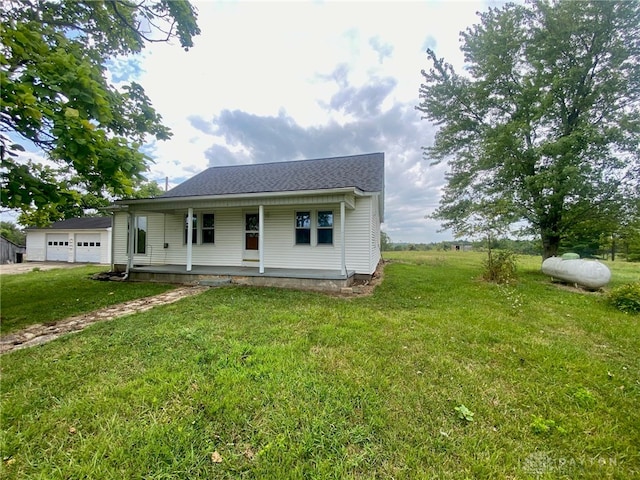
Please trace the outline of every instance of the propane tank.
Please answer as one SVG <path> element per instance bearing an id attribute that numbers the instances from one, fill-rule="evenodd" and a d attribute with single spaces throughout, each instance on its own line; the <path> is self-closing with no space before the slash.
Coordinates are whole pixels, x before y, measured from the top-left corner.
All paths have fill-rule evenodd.
<path id="1" fill-rule="evenodd" d="M 611 273 L 608 267 L 596 260 L 574 259 L 564 259 L 557 257 L 550 257 L 543 261 L 542 268 L 543 273 L 552 277 L 566 282 L 573 283 L 592 289 L 598 289 L 608 284 L 611 278 Z"/>

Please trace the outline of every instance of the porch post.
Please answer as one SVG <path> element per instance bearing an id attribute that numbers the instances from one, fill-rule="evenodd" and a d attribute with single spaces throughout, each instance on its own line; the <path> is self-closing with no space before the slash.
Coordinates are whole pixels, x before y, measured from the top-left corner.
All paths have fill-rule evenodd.
<path id="1" fill-rule="evenodd" d="M 258 241 L 259 243 L 258 247 L 259 251 L 259 273 L 262 274 L 264 273 L 264 212 L 264 205 L 259 205 L 259 239 Z"/>
<path id="2" fill-rule="evenodd" d="M 340 215 L 341 237 L 341 270 L 342 274 L 345 278 L 347 277 L 346 262 L 346 244 L 345 221 L 345 202 L 341 200 L 340 205 Z"/>
<path id="3" fill-rule="evenodd" d="M 134 215 L 132 211 L 128 211 L 128 242 L 127 263 L 127 267 L 126 271 L 127 273 L 131 270 L 133 262 L 133 256 L 135 241 L 135 232 Z"/>
<path id="4" fill-rule="evenodd" d="M 186 268 L 187 273 L 192 270 L 192 247 L 193 217 L 193 208 L 190 207 L 188 210 L 187 223 L 187 251 Z"/>

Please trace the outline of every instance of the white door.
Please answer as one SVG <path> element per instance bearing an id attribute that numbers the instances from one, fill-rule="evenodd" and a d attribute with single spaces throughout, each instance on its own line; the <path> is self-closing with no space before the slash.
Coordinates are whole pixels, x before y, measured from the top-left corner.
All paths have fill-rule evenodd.
<path id="1" fill-rule="evenodd" d="M 101 245 L 100 234 L 83 234 L 75 234 L 75 261 L 79 263 L 100 263 L 101 259 Z"/>
<path id="2" fill-rule="evenodd" d="M 47 234 L 46 239 L 46 261 L 68 261 L 69 253 L 69 241 L 68 234 Z"/>

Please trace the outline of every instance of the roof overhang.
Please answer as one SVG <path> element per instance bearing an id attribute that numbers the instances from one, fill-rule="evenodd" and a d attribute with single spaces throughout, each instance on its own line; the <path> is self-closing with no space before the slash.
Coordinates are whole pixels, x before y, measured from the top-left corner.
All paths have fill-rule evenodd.
<path id="1" fill-rule="evenodd" d="M 288 200 L 295 197 L 309 199 L 317 196 L 319 204 L 328 197 L 341 197 L 349 204 L 349 208 L 354 208 L 353 202 L 348 199 L 357 196 L 368 196 L 372 194 L 353 187 L 344 187 L 346 188 L 292 191 L 264 192 L 199 196 L 169 197 L 162 197 L 139 199 L 116 200 L 109 210 L 114 211 L 143 210 L 149 209 L 162 211 L 166 209 L 187 208 L 192 205 L 215 204 L 230 206 L 249 201 L 256 205 L 265 202 L 272 204 L 278 200 Z"/>

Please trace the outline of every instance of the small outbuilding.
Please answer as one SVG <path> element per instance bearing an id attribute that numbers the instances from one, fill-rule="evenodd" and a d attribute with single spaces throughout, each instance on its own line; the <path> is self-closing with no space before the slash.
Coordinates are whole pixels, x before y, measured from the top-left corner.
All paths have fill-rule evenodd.
<path id="1" fill-rule="evenodd" d="M 20 246 L 1 236 L 0 237 L 0 264 L 5 264 L 22 263 L 23 261 L 26 250 L 25 246 Z"/>
<path id="2" fill-rule="evenodd" d="M 26 251 L 28 261 L 51 261 L 75 263 L 88 263 L 111 264 L 111 241 L 112 217 L 84 217 L 70 219 L 53 223 L 49 228 L 33 228 L 27 229 Z"/>

